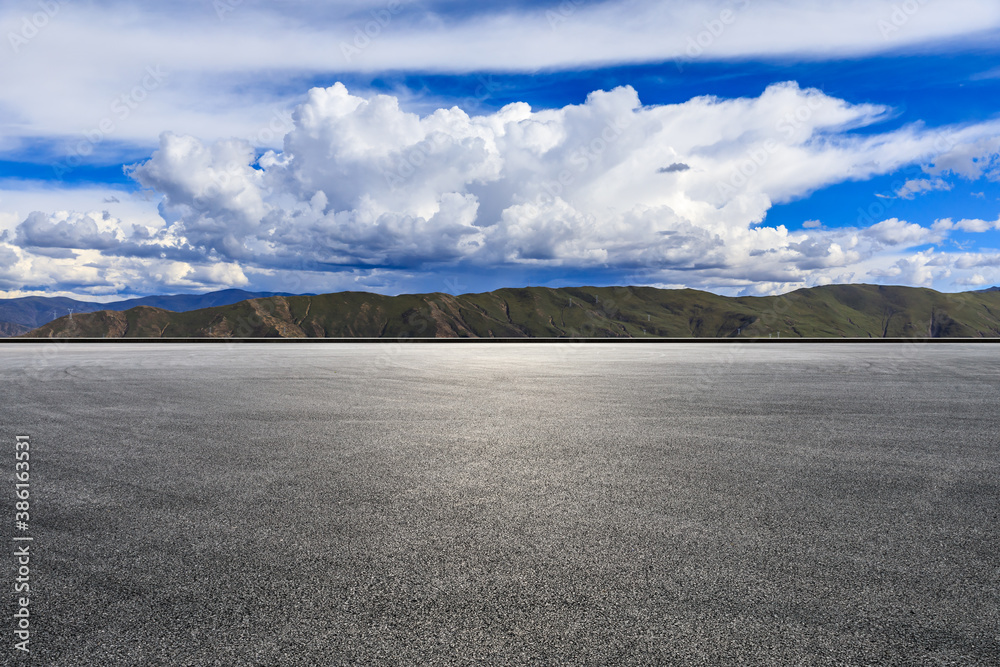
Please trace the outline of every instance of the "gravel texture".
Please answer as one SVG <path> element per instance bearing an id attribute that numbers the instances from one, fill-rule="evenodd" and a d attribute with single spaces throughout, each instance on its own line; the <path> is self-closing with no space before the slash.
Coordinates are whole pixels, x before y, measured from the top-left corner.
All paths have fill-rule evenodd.
<path id="1" fill-rule="evenodd" d="M 0 345 L 0 428 L 4 497 L 12 498 L 13 436 L 28 433 L 32 448 L 32 661 L 35 665 L 653 665 L 1000 665 L 1000 348 L 989 345 L 734 345 L 141 345 Z M 17 665 L 9 619 L 0 656 Z M 0 537 L 10 545 L 13 521 L 1 520 Z M 13 581 L 13 557 L 0 570 Z"/>

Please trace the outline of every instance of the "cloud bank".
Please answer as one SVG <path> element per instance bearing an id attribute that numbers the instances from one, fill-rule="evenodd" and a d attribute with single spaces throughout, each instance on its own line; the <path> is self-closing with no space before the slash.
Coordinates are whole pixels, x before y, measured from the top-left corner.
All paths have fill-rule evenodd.
<path id="1" fill-rule="evenodd" d="M 97 137 L 88 150 L 101 154 L 145 145 L 165 128 L 210 139 L 260 134 L 259 120 L 295 97 L 284 88 L 290 80 L 384 72 L 532 72 L 562 68 L 581 69 L 633 63 L 675 63 L 682 69 L 692 62 L 779 58 L 818 59 L 854 58 L 899 51 L 931 49 L 958 42 L 966 46 L 995 44 L 1000 24 L 1000 5 L 993 0 L 796 0 L 708 0 L 695 3 L 679 0 L 504 2 L 419 2 L 407 0 L 324 2 L 245 0 L 191 0 L 159 4 L 114 1 L 14 0 L 0 7 L 3 65 L 0 69 L 0 106 L 7 120 L 0 150 L 11 150 L 42 137 L 60 140 L 54 154 L 64 156 L 76 148 L 81 136 Z"/>
<path id="2" fill-rule="evenodd" d="M 996 266 L 932 248 L 957 231 L 975 233 L 994 229 L 993 223 L 947 220 L 927 228 L 894 218 L 838 221 L 833 230 L 816 220 L 797 232 L 766 223 L 769 209 L 838 182 L 868 179 L 913 164 L 924 165 L 930 185 L 910 183 L 907 194 L 935 187 L 942 177 L 993 177 L 991 157 L 1000 128 L 996 122 L 932 130 L 916 125 L 884 133 L 870 131 L 890 112 L 882 106 L 850 103 L 792 83 L 773 84 L 757 98 L 726 99 L 699 97 L 682 104 L 645 107 L 632 87 L 593 92 L 582 104 L 537 111 L 520 102 L 488 115 L 472 116 L 455 107 L 422 116 L 404 110 L 393 96 L 357 97 L 342 85 L 312 89 L 293 115 L 282 149 L 258 156 L 249 142 L 235 138 L 210 142 L 166 132 L 151 158 L 132 167 L 131 176 L 159 199 L 163 225 L 136 224 L 101 213 L 31 213 L 0 246 L 17 255 L 20 275 L 36 275 L 41 261 L 75 263 L 75 285 L 109 290 L 133 277 L 139 284 L 290 287 L 287 276 L 328 276 L 322 287 L 358 284 L 384 291 L 403 291 L 415 276 L 446 272 L 481 274 L 518 269 L 602 272 L 647 284 L 700 287 L 733 293 L 745 289 L 766 292 L 831 282 L 886 280 L 928 285 L 948 278 L 954 284 L 997 277 Z"/>

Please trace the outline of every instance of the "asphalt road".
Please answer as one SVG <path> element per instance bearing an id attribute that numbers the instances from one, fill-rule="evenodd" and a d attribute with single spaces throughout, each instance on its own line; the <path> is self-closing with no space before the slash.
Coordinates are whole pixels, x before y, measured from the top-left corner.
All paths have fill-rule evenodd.
<path id="1" fill-rule="evenodd" d="M 33 665 L 342 665 L 492 664 L 639 665 L 998 665 L 1000 657 L 1000 347 L 989 345 L 515 345 L 142 345 L 0 346 L 0 463 L 8 518 L 0 517 L 0 540 L 12 544 L 13 438 L 31 436 L 32 660 Z M 14 620 L 0 621 L 0 662 L 29 664 L 12 651 Z M 15 560 L 3 562 L 3 589 L 11 592 Z"/>

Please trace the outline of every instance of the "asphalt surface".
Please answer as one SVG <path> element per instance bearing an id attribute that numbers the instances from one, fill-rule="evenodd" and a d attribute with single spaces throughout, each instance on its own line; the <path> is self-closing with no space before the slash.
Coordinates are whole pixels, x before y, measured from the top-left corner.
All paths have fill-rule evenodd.
<path id="1" fill-rule="evenodd" d="M 12 515 L 14 436 L 31 436 L 32 662 L 12 651 L 13 620 L 0 621 L 0 663 L 44 665 L 342 665 L 495 664 L 598 665 L 998 665 L 1000 652 L 1000 347 L 988 345 L 408 345 L 141 345 L 0 345 L 0 451 L 6 513 Z M 0 518 L 0 539 L 11 545 L 14 517 Z M 2 589 L 12 591 L 13 556 L 4 559 Z"/>

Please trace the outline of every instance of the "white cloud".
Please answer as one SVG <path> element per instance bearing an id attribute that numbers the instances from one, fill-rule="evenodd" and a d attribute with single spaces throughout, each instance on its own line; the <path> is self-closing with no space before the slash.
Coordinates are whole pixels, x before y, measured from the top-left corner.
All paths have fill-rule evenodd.
<path id="1" fill-rule="evenodd" d="M 940 228 L 930 229 L 893 218 L 875 224 L 864 230 L 863 234 L 885 245 L 909 247 L 931 243 L 938 243 L 946 237 L 946 232 Z"/>
<path id="2" fill-rule="evenodd" d="M 974 233 L 982 233 L 993 230 L 1000 230 L 1000 218 L 995 221 L 987 221 L 979 219 L 964 219 L 954 223 L 951 219 L 944 219 L 937 222 L 934 226 L 947 230 L 957 229 L 962 231 Z"/>
<path id="3" fill-rule="evenodd" d="M 1000 26 L 1000 6 L 992 0 L 902 3 L 891 0 L 846 0 L 839 2 L 767 0 L 711 0 L 703 2 L 632 0 L 581 4 L 556 2 L 528 7 L 491 3 L 452 3 L 400 2 L 398 12 L 388 0 L 327 3 L 250 0 L 223 3 L 233 11 L 217 12 L 213 2 L 130 3 L 102 1 L 60 3 L 60 9 L 22 44 L 11 43 L 9 35 L 20 35 L 40 8 L 35 0 L 14 0 L 0 7 L 0 31 L 8 57 L 0 71 L 0 100 L 6 149 L 18 138 L 49 137 L 65 140 L 54 149 L 57 157 L 86 143 L 86 136 L 101 137 L 89 149 L 113 154 L 149 144 L 164 128 L 210 140 L 227 137 L 254 138 L 257 145 L 273 146 L 277 110 L 287 108 L 298 96 L 286 92 L 288 83 L 354 72 L 412 71 L 461 72 L 492 71 L 532 72 L 548 68 L 581 68 L 623 63 L 704 60 L 780 57 L 832 58 L 865 56 L 902 48 L 924 48 L 944 42 L 985 43 Z M 147 68 L 163 71 L 163 82 L 151 86 Z"/>
<path id="4" fill-rule="evenodd" d="M 157 211 L 156 202 L 142 193 L 133 192 L 134 188 L 127 188 L 119 186 L 99 186 L 71 187 L 35 181 L 13 180 L 0 180 L 0 234 L 4 230 L 12 231 L 32 212 L 42 207 L 49 211 L 62 211 L 79 210 L 103 212 L 108 211 L 115 217 L 132 223 L 158 227 L 164 224 Z M 105 201 L 110 198 L 117 198 L 117 202 Z"/>
<path id="5" fill-rule="evenodd" d="M 791 84 L 774 85 L 757 98 L 726 100 L 703 97 L 681 104 L 645 108 L 632 88 L 593 93 L 584 104 L 539 112 L 515 103 L 491 115 L 471 117 L 455 107 L 420 116 L 402 110 L 393 96 L 358 97 L 341 85 L 313 90 L 296 112 L 282 152 L 268 152 L 256 165 L 250 145 L 234 139 L 208 143 L 166 132 L 151 159 L 134 167 L 133 176 L 158 196 L 167 227 L 122 228 L 114 244 L 78 232 L 74 244 L 120 255 L 239 267 L 246 271 L 422 271 L 432 266 L 488 267 L 517 266 L 578 268 L 611 267 L 644 275 L 646 281 L 716 285 L 744 279 L 793 285 L 827 280 L 890 249 L 941 242 L 952 226 L 928 228 L 891 218 L 864 229 L 822 229 L 808 224 L 802 233 L 759 225 L 772 205 L 850 178 L 863 178 L 932 157 L 937 135 L 914 126 L 883 134 L 853 135 L 845 130 L 878 122 L 885 110 L 873 105 L 855 105 Z M 955 129 L 954 136 L 971 137 L 998 130 L 988 125 Z M 17 227 L 21 246 L 37 224 L 33 218 Z M 62 237 L 48 241 L 49 253 L 74 245 Z M 690 168 L 663 173 L 664 164 L 686 164 Z M 206 285 L 207 273 L 183 269 Z M 165 274 L 159 279 L 177 285 L 178 276 Z"/>
<path id="6" fill-rule="evenodd" d="M 947 263 L 947 259 L 931 250 L 927 250 L 901 258 L 888 268 L 872 270 L 871 275 L 877 278 L 883 278 L 895 283 L 916 286 L 931 287 L 936 280 L 951 276 L 951 270 Z"/>
<path id="7" fill-rule="evenodd" d="M 247 286 L 250 282 L 239 265 L 228 263 L 216 263 L 211 265 L 192 267 L 178 280 L 174 284 L 180 287 L 193 287 L 198 288 L 209 286 L 220 288 L 243 287 Z"/>
<path id="8" fill-rule="evenodd" d="M 955 265 L 957 269 L 987 268 L 1000 269 L 1000 254 L 994 253 L 966 253 L 955 259 Z"/>
<path id="9" fill-rule="evenodd" d="M 954 186 L 940 178 L 934 179 L 912 179 L 907 181 L 895 192 L 895 196 L 903 199 L 912 200 L 916 195 L 934 191 L 950 191 Z"/>
<path id="10" fill-rule="evenodd" d="M 934 175 L 950 173 L 956 174 L 970 180 L 975 180 L 984 176 L 995 181 L 1000 181 L 1000 136 L 987 136 L 971 141 L 954 141 L 952 146 L 937 157 L 927 171 Z"/>
<path id="11" fill-rule="evenodd" d="M 230 140 L 207 146 L 192 138 L 166 134 L 152 159 L 136 168 L 133 175 L 144 185 L 165 195 L 163 211 L 191 245 L 233 260 L 292 254 L 318 264 L 405 266 L 462 260 L 480 264 L 503 262 L 584 265 L 686 266 L 704 262 L 726 267 L 752 251 L 801 243 L 781 230 L 751 230 L 775 202 L 786 202 L 833 183 L 880 174 L 932 156 L 941 134 L 910 127 L 884 134 L 857 136 L 844 130 L 877 122 L 886 110 L 872 105 L 855 105 L 791 84 L 773 85 L 758 98 L 729 100 L 699 97 L 683 104 L 644 108 L 631 87 L 592 94 L 585 104 L 535 112 L 519 103 L 487 116 L 471 117 L 455 107 L 422 117 L 403 111 L 392 96 L 360 98 L 339 84 L 328 89 L 314 89 L 295 115 L 295 128 L 285 139 L 285 152 L 266 154 L 253 169 L 250 147 Z M 941 233 L 893 220 L 873 226 L 864 237 L 883 245 L 917 245 L 941 240 Z M 985 125 L 948 131 L 957 138 L 998 132 L 1000 126 Z M 834 264 L 851 255 L 840 243 L 821 252 Z M 662 164 L 689 164 L 689 169 L 663 174 Z"/>
<path id="12" fill-rule="evenodd" d="M 47 215 L 41 212 L 32 212 L 16 229 L 15 244 L 21 247 L 30 249 L 37 253 L 46 253 L 50 256 L 68 258 L 76 258 L 71 249 L 84 248 L 98 250 L 109 250 L 117 247 L 121 242 L 116 226 L 108 225 L 110 215 L 81 214 L 62 212 L 52 215 Z"/>
<path id="13" fill-rule="evenodd" d="M 170 132 L 162 134 L 158 151 L 130 172 L 159 206 L 162 219 L 138 221 L 105 213 L 30 214 L 9 229 L 6 246 L 23 258 L 21 272 L 36 257 L 65 262 L 76 254 L 92 271 L 69 281 L 92 293 L 126 284 L 167 286 L 274 285 L 297 272 L 310 272 L 312 283 L 284 287 L 290 291 L 319 289 L 311 285 L 365 286 L 387 291 L 431 270 L 479 273 L 522 266 L 540 270 L 611 270 L 640 283 L 680 284 L 737 292 L 758 283 L 798 287 L 841 280 L 910 279 L 920 284 L 953 276 L 952 258 L 932 249 L 913 254 L 909 249 L 943 242 L 951 230 L 985 231 L 997 223 L 942 220 L 929 228 L 894 218 L 862 228 L 829 228 L 808 220 L 800 232 L 766 225 L 770 207 L 844 180 L 865 178 L 937 159 L 941 151 L 1000 134 L 1000 122 L 933 130 L 914 125 L 883 133 L 848 131 L 880 122 L 887 110 L 873 105 L 856 105 L 789 83 L 772 85 L 760 97 L 739 99 L 695 98 L 683 104 L 644 107 L 631 87 L 595 92 L 583 104 L 538 111 L 518 102 L 489 115 L 472 116 L 454 107 L 423 116 L 403 110 L 395 97 L 353 95 L 342 85 L 313 89 L 296 112 L 282 151 L 271 151 L 257 161 L 249 142 L 232 139 L 209 142 Z M 689 169 L 662 170 L 681 163 Z"/>
<path id="14" fill-rule="evenodd" d="M 982 287 L 993 283 L 981 274 L 977 273 L 969 277 L 962 279 L 962 283 L 971 287 Z"/>

